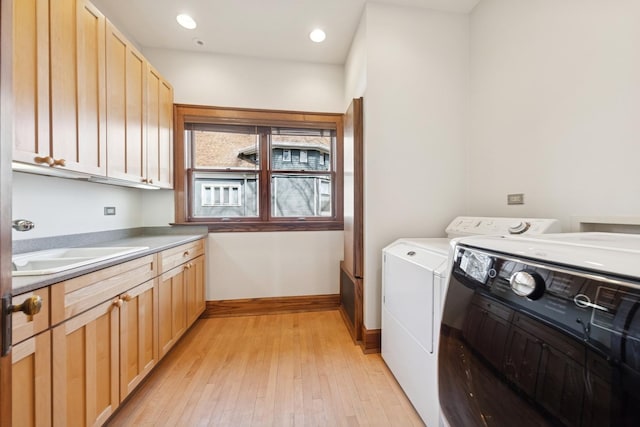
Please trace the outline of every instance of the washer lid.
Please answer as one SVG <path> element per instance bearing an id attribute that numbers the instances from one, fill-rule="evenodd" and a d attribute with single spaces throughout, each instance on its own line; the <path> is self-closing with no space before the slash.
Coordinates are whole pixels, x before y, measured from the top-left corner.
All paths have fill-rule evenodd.
<path id="1" fill-rule="evenodd" d="M 384 253 L 390 256 L 394 256 L 417 265 L 423 268 L 433 271 L 441 269 L 447 264 L 447 255 L 436 251 L 432 251 L 425 248 L 401 241 L 400 241 L 384 249 Z"/>
<path id="2" fill-rule="evenodd" d="M 637 278 L 640 278 L 640 235 L 629 234 L 590 232 L 588 233 L 564 233 L 540 235 L 518 236 L 473 236 L 459 239 L 458 243 L 489 250 L 576 267 L 585 270 L 597 271 Z"/>
<path id="3" fill-rule="evenodd" d="M 388 246 L 388 248 L 398 244 L 405 244 L 417 246 L 432 252 L 438 253 L 443 255 L 447 255 L 450 249 L 450 238 L 402 238 L 397 240 Z"/>

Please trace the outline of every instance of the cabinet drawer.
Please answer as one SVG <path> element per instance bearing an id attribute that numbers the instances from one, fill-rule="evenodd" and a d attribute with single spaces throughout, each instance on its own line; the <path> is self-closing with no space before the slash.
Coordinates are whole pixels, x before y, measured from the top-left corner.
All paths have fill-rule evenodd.
<path id="1" fill-rule="evenodd" d="M 584 365 L 585 350 L 583 346 L 566 337 L 561 333 L 521 313 L 516 313 L 514 317 L 513 323 L 538 338 L 542 343 L 550 346 L 579 363 L 580 365 Z"/>
<path id="2" fill-rule="evenodd" d="M 88 274 L 51 286 L 51 323 L 54 325 L 83 312 L 95 306 L 119 295 L 139 284 L 148 281 L 157 275 L 156 254 L 143 257 Z"/>
<path id="3" fill-rule="evenodd" d="M 12 344 L 14 345 L 43 331 L 49 327 L 49 307 L 50 303 L 49 292 L 49 287 L 34 291 L 13 296 L 12 299 L 12 305 L 18 305 L 22 303 L 27 299 L 35 295 L 40 296 L 42 300 L 42 307 L 39 313 L 33 316 L 32 319 L 28 319 L 28 316 L 21 312 L 12 313 Z"/>
<path id="4" fill-rule="evenodd" d="M 473 298 L 472 303 L 477 305 L 488 312 L 507 321 L 511 321 L 513 314 L 513 310 L 502 304 L 493 300 L 477 294 Z"/>
<path id="5" fill-rule="evenodd" d="M 204 239 L 200 239 L 200 240 L 192 242 L 160 252 L 160 272 L 165 272 L 179 265 L 189 261 L 203 254 L 204 254 Z"/>

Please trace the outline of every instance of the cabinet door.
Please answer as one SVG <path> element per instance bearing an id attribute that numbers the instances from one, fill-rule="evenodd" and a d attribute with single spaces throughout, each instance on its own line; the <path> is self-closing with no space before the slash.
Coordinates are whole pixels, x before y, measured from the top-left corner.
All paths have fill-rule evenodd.
<path id="1" fill-rule="evenodd" d="M 543 342 L 537 389 L 536 399 L 543 407 L 556 416 L 567 425 L 579 425 L 581 417 L 583 396 L 585 387 L 584 380 L 584 367 L 557 349 Z"/>
<path id="2" fill-rule="evenodd" d="M 479 331 L 484 317 L 486 313 L 482 308 L 475 304 L 469 304 L 467 314 L 463 328 L 463 335 L 468 344 L 472 347 L 475 348 L 477 344 Z"/>
<path id="3" fill-rule="evenodd" d="M 22 426 L 45 427 L 51 425 L 51 339 L 50 330 L 28 339 L 13 347 L 12 372 L 12 400 L 13 426 Z"/>
<path id="4" fill-rule="evenodd" d="M 120 314 L 120 396 L 121 400 L 127 397 L 150 371 L 154 367 L 158 360 L 157 331 L 158 313 L 158 302 L 157 289 L 154 279 L 140 285 L 122 295 L 123 302 Z"/>
<path id="5" fill-rule="evenodd" d="M 108 301 L 94 308 L 64 322 L 52 330 L 53 346 L 53 409 L 53 426 L 90 426 L 103 424 L 118 406 L 119 400 L 119 306 L 122 302 L 119 298 L 113 301 Z"/>
<path id="6" fill-rule="evenodd" d="M 159 357 L 162 358 L 172 347 L 186 329 L 185 279 L 185 271 L 184 266 L 178 266 L 162 275 L 158 284 L 159 312 L 158 330 L 159 336 Z"/>
<path id="7" fill-rule="evenodd" d="M 186 300 L 187 322 L 187 326 L 191 325 L 195 322 L 205 309 L 205 289 L 204 256 L 199 256 L 199 257 L 190 262 L 186 266 L 187 268 L 185 272 L 186 278 Z"/>
<path id="8" fill-rule="evenodd" d="M 510 331 L 504 361 L 504 372 L 508 379 L 525 391 L 530 397 L 535 397 L 536 385 L 542 348 L 542 344 L 540 340 L 518 327 L 513 326 Z"/>
<path id="9" fill-rule="evenodd" d="M 105 20 L 103 15 L 86 0 L 50 0 L 50 65 L 51 127 L 51 156 L 67 169 L 102 176 L 106 175 L 105 116 L 105 80 L 104 76 L 105 42 Z"/>
<path id="10" fill-rule="evenodd" d="M 479 332 L 477 347 L 480 352 L 494 367 L 498 368 L 502 367 L 504 351 L 506 343 L 509 326 L 509 322 L 491 313 L 485 313 Z"/>
<path id="11" fill-rule="evenodd" d="M 13 2 L 13 36 L 14 40 L 13 61 L 13 79 L 14 141 L 13 160 L 36 164 L 36 157 L 44 158 L 50 155 L 49 122 L 49 2 L 45 0 L 21 0 Z"/>
<path id="12" fill-rule="evenodd" d="M 496 367 L 501 367 L 509 328 L 509 322 L 478 305 L 474 304 L 470 304 L 463 329 L 463 334 L 469 345 L 479 352 L 490 363 Z"/>
<path id="13" fill-rule="evenodd" d="M 621 405 L 618 401 L 620 393 L 612 393 L 612 379 L 614 375 L 609 361 L 589 350 L 588 349 L 586 370 L 587 378 L 587 386 L 585 392 L 583 415 L 583 426 L 588 427 L 609 427 L 614 419 L 619 418 L 617 413 Z"/>
<path id="14" fill-rule="evenodd" d="M 148 65 L 147 80 L 147 173 L 148 183 L 164 188 L 173 188 L 173 90 L 170 84 L 160 76 L 158 72 Z"/>
<path id="15" fill-rule="evenodd" d="M 146 74 L 146 62 L 143 57 L 131 44 L 108 20 L 106 26 L 106 68 L 107 142 L 107 176 L 139 183 L 146 177 L 145 138 L 144 79 Z"/>

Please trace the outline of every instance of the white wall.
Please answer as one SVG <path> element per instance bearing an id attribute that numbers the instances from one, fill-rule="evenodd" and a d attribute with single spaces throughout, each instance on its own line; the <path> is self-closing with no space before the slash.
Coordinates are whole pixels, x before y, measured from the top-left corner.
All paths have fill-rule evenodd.
<path id="1" fill-rule="evenodd" d="M 341 66 L 287 61 L 267 60 L 228 55 L 221 55 L 152 48 L 145 48 L 143 52 L 148 59 L 174 87 L 174 103 L 233 107 L 343 113 L 343 70 Z"/>
<path id="2" fill-rule="evenodd" d="M 173 84 L 175 103 L 236 107 L 342 113 L 344 109 L 344 72 L 341 66 L 284 61 L 269 61 L 236 56 L 206 54 L 146 48 L 143 55 Z M 339 293 L 339 265 L 343 252 L 343 233 L 335 231 L 320 232 L 216 233 L 209 234 L 207 300 L 307 295 L 334 294 Z M 174 219 L 173 192 L 157 192 L 144 195 L 144 206 L 151 212 L 143 218 L 145 225 L 161 225 Z"/>
<path id="3" fill-rule="evenodd" d="M 166 226 L 175 221 L 174 196 L 174 190 L 158 190 L 156 191 L 141 191 L 141 203 L 144 208 L 143 221 L 143 226 L 147 227 L 156 226 Z"/>
<path id="4" fill-rule="evenodd" d="M 446 224 L 464 210 L 464 167 L 459 160 L 463 158 L 467 136 L 467 109 L 469 83 L 468 16 L 420 9 L 368 4 L 363 18 L 366 22 L 365 60 L 366 66 L 366 94 L 364 105 L 365 139 L 364 232 L 365 251 L 364 294 L 364 322 L 366 329 L 380 328 L 381 274 L 382 248 L 399 237 L 438 237 L 443 235 Z M 357 70 L 347 69 L 346 76 L 362 74 Z M 359 53 L 352 52 L 351 57 L 359 57 Z"/>
<path id="5" fill-rule="evenodd" d="M 33 230 L 26 232 L 13 231 L 13 240 L 28 239 L 61 235 L 140 227 L 143 223 L 142 217 L 141 190 L 65 179 L 13 172 L 13 200 L 12 213 L 14 219 L 22 218 L 32 220 L 37 225 Z M 104 216 L 104 206 L 115 206 L 116 216 Z"/>
<path id="6" fill-rule="evenodd" d="M 342 258 L 342 231 L 320 232 L 214 233 L 209 234 L 208 250 L 209 252 L 207 300 L 310 295 L 339 294 L 339 263 Z"/>
<path id="7" fill-rule="evenodd" d="M 352 42 L 350 48 L 345 64 L 344 71 L 344 110 L 346 111 L 353 98 L 364 97 L 366 91 L 367 81 L 367 53 L 366 49 L 367 43 L 367 34 L 366 27 L 367 21 L 366 17 L 367 9 L 365 8 Z"/>
<path id="8" fill-rule="evenodd" d="M 543 216 L 560 218 L 564 229 L 568 231 L 572 216 L 637 216 L 640 209 L 640 118 L 640 56 L 638 46 L 640 39 L 640 3 L 636 0 L 538 0 L 534 1 L 482 0 L 471 15 L 471 135 L 468 195 L 470 213 L 478 215 Z M 506 206 L 506 193 L 525 193 L 525 206 Z"/>

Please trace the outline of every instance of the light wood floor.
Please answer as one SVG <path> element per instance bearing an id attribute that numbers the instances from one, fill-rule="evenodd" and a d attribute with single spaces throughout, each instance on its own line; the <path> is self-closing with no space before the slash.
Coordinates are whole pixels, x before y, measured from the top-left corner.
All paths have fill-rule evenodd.
<path id="1" fill-rule="evenodd" d="M 205 319 L 199 320 L 112 419 L 108 425 L 190 426 L 423 426 L 422 422 L 388 369 L 379 354 L 366 355 L 353 343 L 338 311 Z"/>

